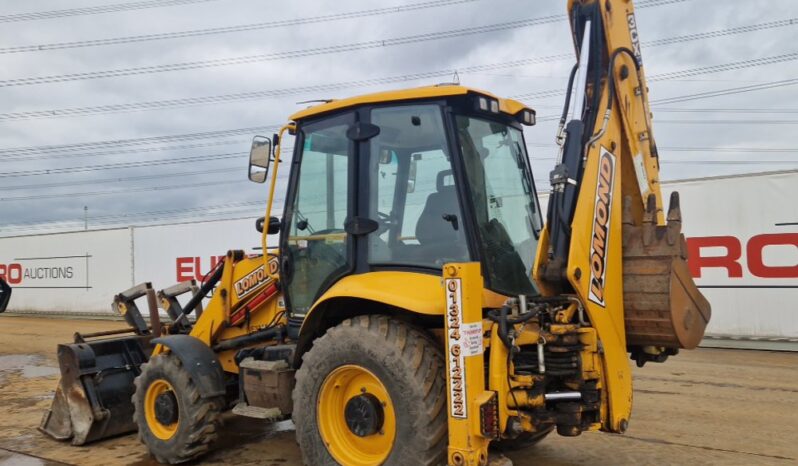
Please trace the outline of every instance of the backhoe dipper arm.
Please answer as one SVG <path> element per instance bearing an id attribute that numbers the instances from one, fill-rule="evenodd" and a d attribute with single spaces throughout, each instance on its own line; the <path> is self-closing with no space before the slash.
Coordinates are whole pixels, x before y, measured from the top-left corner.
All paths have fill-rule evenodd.
<path id="1" fill-rule="evenodd" d="M 657 224 L 663 224 L 662 197 L 659 185 L 659 164 L 648 105 L 648 90 L 646 85 L 632 0 L 614 0 L 601 2 L 594 0 L 569 0 L 568 8 L 575 46 L 579 61 L 569 82 L 568 95 L 575 93 L 572 99 L 567 99 L 562 115 L 557 139 L 561 146 L 558 163 L 551 175 L 552 189 L 548 211 L 549 247 L 545 279 L 553 283 L 564 280 L 577 201 L 584 190 L 583 180 L 589 160 L 599 158 L 602 144 L 616 157 L 621 156 L 627 164 L 615 164 L 625 166 L 619 177 L 623 197 L 630 196 L 634 199 L 633 215 L 639 223 L 649 196 L 654 196 Z"/>
<path id="2" fill-rule="evenodd" d="M 547 223 L 539 245 L 534 274 L 544 295 L 577 294 L 585 309 L 591 325 L 597 330 L 604 351 L 602 376 L 609 402 L 609 416 L 605 417 L 603 430 L 624 432 L 630 415 L 632 395 L 631 374 L 626 354 L 629 350 L 640 365 L 648 361 L 661 361 L 681 348 L 693 348 L 700 340 L 709 317 L 709 305 L 695 286 L 687 270 L 678 195 L 673 196 L 666 226 L 659 180 L 659 159 L 653 135 L 639 38 L 632 0 L 569 0 L 568 10 L 578 62 L 569 83 L 568 96 L 562 115 L 557 139 L 561 147 L 556 168 L 552 171 Z"/>

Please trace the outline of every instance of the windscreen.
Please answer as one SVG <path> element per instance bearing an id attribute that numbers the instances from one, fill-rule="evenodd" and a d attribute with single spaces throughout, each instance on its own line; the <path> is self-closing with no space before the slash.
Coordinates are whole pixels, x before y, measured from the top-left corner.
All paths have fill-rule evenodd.
<path id="1" fill-rule="evenodd" d="M 542 224 L 521 131 L 513 127 L 497 122 L 459 115 L 456 118 L 457 131 L 467 175 L 469 190 L 475 209 L 476 226 L 480 237 L 481 256 L 488 285 L 494 291 L 509 295 L 537 294 L 531 276 L 540 228 Z"/>

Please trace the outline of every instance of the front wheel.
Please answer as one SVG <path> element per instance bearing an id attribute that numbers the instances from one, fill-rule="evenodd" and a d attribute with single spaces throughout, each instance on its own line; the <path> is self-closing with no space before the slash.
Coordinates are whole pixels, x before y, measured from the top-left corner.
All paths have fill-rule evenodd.
<path id="1" fill-rule="evenodd" d="M 135 380 L 135 390 L 132 400 L 135 408 L 134 419 L 137 425 L 139 440 L 148 447 L 150 453 L 160 463 L 176 464 L 191 460 L 207 452 L 216 440 L 221 423 L 221 414 L 224 404 L 224 397 L 202 398 L 194 382 L 177 357 L 171 354 L 160 354 L 151 358 L 149 362 L 142 366 L 142 372 Z"/>
<path id="2" fill-rule="evenodd" d="M 357 317 L 345 321 L 315 341 L 310 351 L 304 355 L 302 365 L 296 376 L 293 417 L 305 465 L 409 465 L 436 465 L 445 463 L 447 432 L 447 419 L 444 371 L 445 365 L 439 346 L 420 330 L 388 317 L 371 315 Z"/>

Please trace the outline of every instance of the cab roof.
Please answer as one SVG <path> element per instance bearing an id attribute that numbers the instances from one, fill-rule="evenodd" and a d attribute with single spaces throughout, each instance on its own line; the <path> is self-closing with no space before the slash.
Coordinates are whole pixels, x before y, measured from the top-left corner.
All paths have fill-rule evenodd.
<path id="1" fill-rule="evenodd" d="M 472 93 L 486 96 L 498 100 L 500 112 L 513 116 L 523 109 L 528 107 L 516 100 L 500 98 L 488 92 L 459 85 L 442 84 L 438 85 L 420 87 L 398 90 L 394 90 L 356 96 L 338 100 L 333 100 L 301 110 L 290 116 L 290 121 L 297 121 L 334 111 L 361 105 L 394 102 L 422 99 L 451 97 Z"/>

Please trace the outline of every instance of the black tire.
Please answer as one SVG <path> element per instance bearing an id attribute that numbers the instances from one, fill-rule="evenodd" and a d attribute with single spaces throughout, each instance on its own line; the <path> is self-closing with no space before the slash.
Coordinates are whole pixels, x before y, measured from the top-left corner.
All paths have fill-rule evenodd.
<path id="1" fill-rule="evenodd" d="M 532 447 L 541 441 L 553 431 L 554 427 L 548 429 L 540 432 L 524 432 L 514 439 L 508 439 L 492 442 L 491 447 L 497 451 L 502 452 L 509 452 L 523 450 Z"/>
<path id="2" fill-rule="evenodd" d="M 324 445 L 317 423 L 317 400 L 322 384 L 329 373 L 341 366 L 349 364 L 358 365 L 371 371 L 387 389 L 396 415 L 396 438 L 384 465 L 433 465 L 446 464 L 447 416 L 445 382 L 445 364 L 440 347 L 426 333 L 403 322 L 380 315 L 369 315 L 352 318 L 331 329 L 323 336 L 317 339 L 310 351 L 303 356 L 303 363 L 296 376 L 296 384 L 293 394 L 293 418 L 304 463 L 313 466 L 338 464 Z"/>
<path id="3" fill-rule="evenodd" d="M 192 460 L 209 451 L 213 443 L 217 440 L 222 421 L 221 416 L 224 405 L 224 397 L 201 398 L 200 393 L 190 375 L 183 367 L 181 361 L 174 355 L 168 353 L 155 356 L 142 366 L 142 372 L 135 380 L 135 390 L 132 400 L 135 408 L 134 419 L 138 427 L 138 439 L 146 445 L 151 455 L 160 463 L 175 464 Z M 146 418 L 144 405 L 146 392 L 149 386 L 159 380 L 166 380 L 174 389 L 173 393 L 178 407 L 176 432 L 167 440 L 159 439 L 151 430 Z"/>

